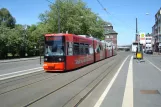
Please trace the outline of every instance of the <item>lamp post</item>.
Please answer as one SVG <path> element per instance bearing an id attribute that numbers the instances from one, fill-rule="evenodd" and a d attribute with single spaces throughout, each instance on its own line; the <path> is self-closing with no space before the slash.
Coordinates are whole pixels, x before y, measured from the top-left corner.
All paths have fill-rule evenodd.
<path id="1" fill-rule="evenodd" d="M 137 17 L 136 20 L 136 41 L 138 41 L 138 51 L 140 51 L 140 38 L 138 32 L 138 28 Z"/>
<path id="2" fill-rule="evenodd" d="M 138 51 L 140 51 L 140 39 L 138 31 L 138 22 L 136 17 L 136 41 L 138 41 Z M 145 13 L 145 15 L 149 15 L 149 13 Z"/>

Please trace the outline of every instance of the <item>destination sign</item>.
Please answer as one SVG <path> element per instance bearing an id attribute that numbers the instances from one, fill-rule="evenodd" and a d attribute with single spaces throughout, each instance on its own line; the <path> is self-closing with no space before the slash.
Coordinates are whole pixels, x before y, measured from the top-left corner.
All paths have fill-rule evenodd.
<path id="1" fill-rule="evenodd" d="M 60 36 L 48 36 L 47 38 L 46 36 L 46 41 L 57 41 L 62 40 L 62 37 Z"/>

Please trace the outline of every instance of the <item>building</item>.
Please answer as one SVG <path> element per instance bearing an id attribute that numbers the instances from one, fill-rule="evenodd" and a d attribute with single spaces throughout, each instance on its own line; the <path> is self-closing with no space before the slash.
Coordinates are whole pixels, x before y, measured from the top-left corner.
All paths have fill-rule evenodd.
<path id="1" fill-rule="evenodd" d="M 153 39 L 152 34 L 146 33 L 148 34 L 144 33 L 140 33 L 138 37 L 137 35 L 137 40 L 139 40 L 140 44 L 144 45 L 143 46 L 143 49 L 146 49 L 146 46 L 151 47 L 151 49 L 153 49 L 152 46 L 153 48 L 153 43 L 154 43 Z"/>
<path id="2" fill-rule="evenodd" d="M 103 26 L 104 27 L 104 31 L 105 41 L 110 42 L 112 42 L 115 47 L 117 47 L 117 37 L 118 33 L 113 30 L 113 27 L 111 23 L 107 22 L 105 22 Z"/>
<path id="3" fill-rule="evenodd" d="M 159 47 L 161 44 L 161 7 L 155 15 L 155 23 L 153 27 L 152 28 L 152 33 L 154 40 L 154 51 L 157 52 L 159 51 Z"/>
<path id="4" fill-rule="evenodd" d="M 152 38 L 153 37 L 149 34 L 146 35 L 145 44 L 145 52 L 148 53 L 150 52 L 151 54 L 153 50 Z"/>

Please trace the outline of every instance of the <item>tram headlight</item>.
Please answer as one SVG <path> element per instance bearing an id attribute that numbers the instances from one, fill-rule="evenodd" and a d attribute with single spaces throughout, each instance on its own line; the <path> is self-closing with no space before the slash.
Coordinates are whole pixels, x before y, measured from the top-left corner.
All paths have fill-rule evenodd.
<path id="1" fill-rule="evenodd" d="M 44 58 L 44 61 L 47 61 L 47 58 Z"/>
<path id="2" fill-rule="evenodd" d="M 59 58 L 59 61 L 62 61 L 62 58 Z"/>
<path id="3" fill-rule="evenodd" d="M 58 60 L 58 61 L 63 62 L 64 60 L 64 58 L 63 57 L 59 57 Z"/>

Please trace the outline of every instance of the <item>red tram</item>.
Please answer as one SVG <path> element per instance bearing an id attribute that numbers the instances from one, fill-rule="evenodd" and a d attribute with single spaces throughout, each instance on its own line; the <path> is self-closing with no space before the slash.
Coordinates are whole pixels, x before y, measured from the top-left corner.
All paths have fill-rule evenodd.
<path id="1" fill-rule="evenodd" d="M 82 35 L 66 34 L 46 34 L 45 37 L 45 48 L 44 63 L 43 67 L 45 71 L 63 71 L 75 69 L 92 63 L 99 61 L 112 56 L 114 55 L 113 53 L 112 44 L 106 43 L 108 42 L 98 40 L 94 38 L 89 38 Z"/>

